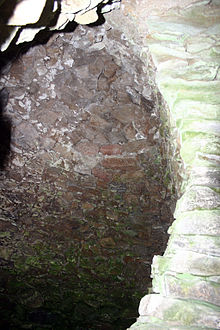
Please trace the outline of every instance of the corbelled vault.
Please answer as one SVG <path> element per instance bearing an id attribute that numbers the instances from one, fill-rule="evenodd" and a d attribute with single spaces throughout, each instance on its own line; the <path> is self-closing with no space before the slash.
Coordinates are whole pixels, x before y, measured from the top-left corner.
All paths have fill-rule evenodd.
<path id="1" fill-rule="evenodd" d="M 1 296 L 4 308 L 1 318 L 4 329 L 176 329 L 220 329 L 220 61 L 220 0 L 13 0 L 0 0 L 0 15 L 1 75 L 0 79 L 1 131 L 0 157 L 1 175 L 1 277 L 2 289 Z M 139 300 L 139 316 L 136 315 L 136 307 Z"/>

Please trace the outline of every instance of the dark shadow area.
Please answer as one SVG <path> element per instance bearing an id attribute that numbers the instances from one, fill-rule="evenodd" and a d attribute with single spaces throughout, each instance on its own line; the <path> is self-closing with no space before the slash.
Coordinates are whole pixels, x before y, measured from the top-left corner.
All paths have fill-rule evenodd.
<path id="1" fill-rule="evenodd" d="M 0 7 L 1 17 L 0 22 L 4 24 L 8 24 L 7 23 L 9 19 L 12 15 L 16 6 L 17 2 L 17 0 L 11 0 L 9 1 L 4 1 L 1 5 L 0 3 Z"/>
<path id="2" fill-rule="evenodd" d="M 9 118 L 4 114 L 4 110 L 7 104 L 8 100 L 8 92 L 6 88 L 3 88 L 0 92 L 0 170 L 4 170 L 5 167 L 10 153 L 11 135 L 11 122 Z"/>

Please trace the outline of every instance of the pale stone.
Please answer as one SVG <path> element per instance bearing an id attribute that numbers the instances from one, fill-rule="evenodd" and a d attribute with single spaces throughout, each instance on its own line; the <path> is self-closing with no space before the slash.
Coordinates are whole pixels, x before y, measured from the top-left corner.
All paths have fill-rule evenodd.
<path id="1" fill-rule="evenodd" d="M 167 273 L 163 276 L 163 279 L 158 278 L 158 283 L 156 278 L 153 284 L 154 290 L 160 291 L 161 294 L 165 296 L 170 296 L 179 298 L 190 299 L 195 299 L 220 306 L 220 284 L 212 282 L 207 278 L 200 277 L 187 274 L 176 274 L 174 275 Z"/>
<path id="2" fill-rule="evenodd" d="M 23 26 L 23 25 L 36 23 L 39 19 L 46 3 L 46 0 L 23 0 L 18 3 L 11 18 L 9 20 L 7 24 L 12 25 Z"/>
<path id="3" fill-rule="evenodd" d="M 179 120 L 177 125 L 179 129 L 180 129 L 182 134 L 186 132 L 187 133 L 186 135 L 188 136 L 188 133 L 191 132 L 195 132 L 211 134 L 218 136 L 220 136 L 220 121 L 202 120 L 204 119 L 196 120 L 189 119 L 185 119 L 183 120 Z"/>
<path id="4" fill-rule="evenodd" d="M 205 103 L 198 101 L 191 100 L 185 99 L 181 99 L 177 101 L 172 109 L 172 114 L 176 120 L 184 118 L 189 118 L 187 119 L 193 118 L 197 119 L 197 120 L 201 118 L 203 119 L 220 120 L 220 110 L 219 105 L 215 105 L 210 103 Z"/>
<path id="5" fill-rule="evenodd" d="M 220 194 L 219 194 L 213 190 L 207 187 L 199 186 L 194 186 L 196 187 L 192 187 L 186 191 L 184 195 L 179 199 L 177 203 L 176 208 L 174 215 L 174 217 L 178 217 L 182 212 L 197 210 L 202 209 L 207 210 L 211 210 L 220 209 Z"/>
<path id="6" fill-rule="evenodd" d="M 176 254 L 165 257 L 158 256 L 154 256 L 153 260 L 152 269 L 152 273 L 157 275 L 162 274 L 167 271 L 171 271 L 177 273 L 186 273 L 194 275 L 203 276 L 214 276 L 219 275 L 220 271 L 220 258 L 213 256 L 209 256 L 205 254 L 188 251 L 182 250 L 178 250 Z"/>
<path id="7" fill-rule="evenodd" d="M 201 152 L 197 152 L 196 156 L 192 164 L 194 168 L 195 167 L 199 167 L 201 166 L 214 167 L 220 166 L 220 155 L 218 155 L 210 153 L 209 154 Z"/>
<path id="8" fill-rule="evenodd" d="M 61 9 L 62 13 L 76 13 L 84 9 L 87 9 L 90 5 L 91 1 L 89 0 L 63 0 L 61 3 Z"/>
<path id="9" fill-rule="evenodd" d="M 197 210 L 193 211 L 180 213 L 177 218 L 169 229 L 168 233 L 170 234 L 174 233 L 179 234 L 192 235 L 196 235 L 198 234 L 203 235 L 220 236 L 220 212 L 217 210 Z"/>
<path id="10" fill-rule="evenodd" d="M 94 10 L 91 10 L 81 15 L 82 14 L 76 14 L 75 19 L 75 21 L 79 24 L 88 24 L 96 22 L 98 18 L 98 15 L 96 9 L 92 9 Z"/>
<path id="11" fill-rule="evenodd" d="M 110 3 L 110 4 L 106 4 L 101 10 L 102 13 L 106 13 L 111 11 L 115 9 L 120 9 L 120 2 L 117 1 L 117 2 Z M 105 2 L 107 3 L 107 1 Z"/>
<path id="12" fill-rule="evenodd" d="M 98 4 L 103 2 L 103 0 L 92 0 L 90 1 L 90 5 L 87 9 L 86 7 L 86 11 L 88 11 L 95 8 L 95 6 L 96 8 Z"/>
<path id="13" fill-rule="evenodd" d="M 46 27 L 42 27 L 38 28 L 24 28 L 21 32 L 17 41 L 16 40 L 16 44 L 19 44 L 23 42 L 27 42 L 33 40 L 36 34 L 41 30 L 45 28 Z"/>
<path id="14" fill-rule="evenodd" d="M 182 143 L 180 151 L 180 154 L 183 160 L 186 165 L 190 165 L 193 164 L 198 153 L 217 155 L 219 155 L 220 153 L 220 148 L 219 137 L 209 134 L 197 133 L 197 134 L 189 132 L 189 133 L 186 140 Z M 184 137 L 181 133 L 181 141 L 182 139 L 183 141 Z"/>
<path id="15" fill-rule="evenodd" d="M 176 253 L 181 250 L 186 250 L 194 252 L 201 253 L 205 255 L 217 256 L 220 257 L 220 237 L 216 236 L 195 235 L 188 235 L 174 234 L 170 237 L 169 242 L 169 244 L 166 250 L 166 256 L 172 255 Z"/>
<path id="16" fill-rule="evenodd" d="M 188 184 L 189 186 L 193 186 L 197 185 L 198 186 L 206 186 L 212 188 L 219 189 L 220 187 L 220 169 L 218 168 L 197 167 L 194 166 L 192 170 Z"/>
<path id="17" fill-rule="evenodd" d="M 198 326 L 204 328 L 202 327 L 217 329 L 219 325 L 220 313 L 219 309 L 216 307 L 214 310 L 211 306 L 199 303 L 195 301 L 175 299 L 176 298 L 165 297 L 156 294 L 152 294 L 142 298 L 139 309 L 140 316 L 137 321 L 152 321 L 152 323 L 156 322 L 160 320 L 159 325 L 163 319 L 165 323 L 166 322 L 170 322 L 171 325 L 177 329 L 182 329 L 181 325 L 182 326 L 190 326 L 190 329 L 194 329 Z M 169 330 L 173 327 L 168 327 Z M 149 329 L 154 329 L 153 327 Z"/>
<path id="18" fill-rule="evenodd" d="M 50 30 L 57 30 L 65 28 L 65 27 L 69 22 L 69 20 L 67 16 L 61 12 L 59 16 L 55 26 L 51 27 L 50 26 Z M 75 16 L 76 15 L 74 15 L 73 20 Z"/>

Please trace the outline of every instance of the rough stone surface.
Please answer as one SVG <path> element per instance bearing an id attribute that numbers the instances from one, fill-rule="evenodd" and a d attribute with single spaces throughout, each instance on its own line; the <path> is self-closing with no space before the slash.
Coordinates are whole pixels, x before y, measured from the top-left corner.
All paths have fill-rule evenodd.
<path id="1" fill-rule="evenodd" d="M 37 325 L 30 316 L 24 316 L 26 324 L 13 305 L 8 313 L 15 313 L 16 317 L 10 321 L 13 326 L 19 318 L 17 326 L 38 326 L 41 319 L 44 327 L 49 322 L 50 327 L 53 321 L 48 315 L 48 309 L 57 323 L 62 321 L 61 329 L 82 328 L 124 329 L 129 326 L 136 317 L 138 301 L 151 285 L 150 266 L 153 255 L 163 253 L 168 238 L 166 232 L 172 220 L 170 206 L 172 202 L 165 157 L 162 151 L 164 147 L 158 110 L 160 97 L 158 91 L 149 94 L 147 100 L 142 94 L 145 86 L 152 89 L 148 82 L 149 78 L 142 69 L 143 64 L 139 57 L 133 55 L 119 31 L 105 26 L 93 27 L 78 26 L 73 33 L 54 34 L 47 43 L 28 49 L 14 62 L 8 63 L 9 69 L 1 78 L 0 82 L 5 100 L 4 116 L 11 119 L 11 150 L 9 161 L 2 172 L 0 181 L 2 210 L 0 219 L 2 248 L 0 253 L 4 275 L 4 298 L 8 304 L 13 300 L 19 299 L 18 305 L 30 315 L 36 315 Z M 8 297 L 7 290 L 14 283 L 22 288 Z M 121 50 L 117 56 L 111 55 L 117 47 Z M 100 49 L 93 47 L 100 43 L 105 46 Z M 2 320 L 7 317 L 6 308 Z"/>
<path id="2" fill-rule="evenodd" d="M 219 158 L 220 147 L 219 142 L 219 123 L 220 115 L 219 92 L 219 58 L 218 45 L 220 33 L 219 26 L 219 20 L 220 10 L 218 1 L 191 1 L 186 5 L 175 2 L 164 1 L 160 8 L 150 7 L 142 1 L 130 1 L 122 7 L 122 11 L 125 15 L 121 29 L 127 38 L 132 40 L 135 45 L 134 50 L 141 55 L 147 66 L 148 54 L 148 48 L 156 68 L 156 82 L 167 104 L 167 109 L 171 147 L 170 157 L 177 188 L 180 198 L 177 203 L 174 215 L 176 220 L 169 230 L 171 237 L 163 257 L 154 257 L 152 268 L 153 286 L 153 291 L 159 294 L 152 298 L 146 295 L 144 312 L 141 305 L 141 316 L 131 328 L 136 329 L 155 329 L 159 328 L 168 329 L 194 329 L 198 328 L 219 329 L 219 277 L 220 273 L 219 264 L 219 195 L 220 191 L 219 176 L 220 163 Z M 198 312 L 197 303 L 202 307 L 204 302 L 209 304 L 210 312 Z M 172 297 L 178 297 L 178 300 L 172 300 L 172 312 L 168 311 L 169 302 Z M 110 14 L 110 21 L 118 27 L 117 19 Z M 145 13 L 149 11 L 152 15 L 145 19 Z M 125 24 L 127 18 L 134 24 Z M 188 311 L 184 308 L 184 304 L 189 307 Z M 145 23 L 140 25 L 141 17 Z M 138 32 L 134 29 L 138 25 Z"/>
<path id="3" fill-rule="evenodd" d="M 219 325 L 219 321 L 220 313 L 218 309 L 213 310 L 212 305 L 206 305 L 195 302 L 186 301 L 168 297 L 163 297 L 159 295 L 154 294 L 143 297 L 139 309 L 139 315 L 140 313 L 139 321 L 143 323 L 153 321 L 152 324 L 156 320 L 160 325 L 160 320 L 166 320 L 165 326 L 175 326 L 179 328 L 179 326 L 184 326 L 217 329 Z M 135 326 L 131 327 L 135 329 Z"/>
<path id="4" fill-rule="evenodd" d="M 149 180 L 151 170 L 147 160 L 159 161 L 153 144 L 162 136 L 157 131 L 152 113 L 153 92 L 144 82 L 137 84 L 137 76 L 144 72 L 154 79 L 154 74 L 149 66 L 151 54 L 156 70 L 156 81 L 166 103 L 160 117 L 168 123 L 170 144 L 167 148 L 178 193 L 180 197 L 175 212 L 176 220 L 169 231 L 171 235 L 164 257 L 155 257 L 152 265 L 153 291 L 159 294 L 144 297 L 140 305 L 140 316 L 131 329 L 219 329 L 219 285 L 220 281 L 219 254 L 219 171 L 220 163 L 219 124 L 220 113 L 219 90 L 219 39 L 220 33 L 219 26 L 220 12 L 218 0 L 188 1 L 165 1 L 158 6 L 158 1 L 128 0 L 123 4 L 121 12 L 110 16 L 109 22 L 124 33 L 106 28 L 115 37 L 106 43 L 102 32 L 81 42 L 80 37 L 71 45 L 79 50 L 76 57 L 64 52 L 62 47 L 52 51 L 40 48 L 38 61 L 32 63 L 36 71 L 29 70 L 21 63 L 11 68 L 11 75 L 23 84 L 29 82 L 31 97 L 38 95 L 34 100 L 36 107 L 47 107 L 49 120 L 42 110 L 32 118 L 32 104 L 22 89 L 14 90 L 15 103 L 9 101 L 8 115 L 16 107 L 20 116 L 15 117 L 16 128 L 12 144 L 15 155 L 11 163 L 14 169 L 21 168 L 20 172 L 15 170 L 10 173 L 10 180 L 6 180 L 8 200 L 19 181 L 28 183 L 28 168 L 27 153 L 35 156 L 37 152 L 47 165 L 42 177 L 53 183 L 61 168 L 67 173 L 73 170 L 83 177 L 82 182 L 90 189 L 85 192 L 92 199 L 84 198 L 85 190 L 71 182 L 67 184 L 70 189 L 61 193 L 62 205 L 78 205 L 84 215 L 97 210 L 94 198 L 97 194 L 97 187 L 110 187 L 111 191 L 120 195 L 129 203 L 136 205 L 138 192 L 141 196 L 143 214 L 149 213 L 157 218 L 157 210 L 167 210 L 159 201 L 160 184 Z M 57 24 L 50 29 L 61 28 L 74 19 L 82 24 L 94 21 L 97 17 L 96 7 L 100 1 L 84 2 L 63 1 Z M 46 24 L 42 23 L 35 31 L 20 31 L 20 38 L 16 37 L 19 27 L 2 28 L 2 50 L 6 49 L 13 39 L 17 43 L 31 38 Z M 143 239 L 142 246 L 150 247 L 150 239 L 157 240 L 162 227 L 161 223 L 153 228 L 142 229 L 136 236 L 132 228 L 126 228 L 128 235 Z M 112 102 L 105 103 L 105 112 L 89 106 L 96 103 L 92 89 L 95 84 L 99 93 L 110 93 L 111 99 L 123 102 L 114 107 Z M 98 239 L 101 247 L 115 248 L 115 239 L 108 235 Z M 133 56 L 124 57 L 130 47 L 142 60 L 141 66 L 132 67 Z M 14 250 L 6 245 L 2 251 L 3 262 L 9 262 Z M 16 232 L 11 221 L 2 236 L 5 241 Z M 39 307 L 42 303 L 38 293 L 33 290 L 30 296 L 35 298 L 31 305 Z M 57 71 L 66 67 L 75 69 L 73 74 L 62 72 L 56 80 Z M 155 201 L 154 206 L 148 200 L 149 196 L 143 188 L 143 180 Z M 106 219 L 118 219 L 118 214 L 109 210 Z M 104 58 L 97 61 L 91 55 L 100 50 Z M 104 53 L 105 49 L 113 55 L 114 62 L 106 60 Z M 81 63 L 82 51 L 86 47 L 90 55 Z M 127 82 L 124 91 L 114 86 L 123 80 Z M 134 181 L 139 180 L 133 191 L 127 182 L 128 178 Z M 130 69 L 125 72 L 117 74 L 123 57 L 123 66 Z M 66 185 L 66 178 L 56 183 L 61 191 Z M 31 216 L 36 217 L 38 203 L 33 203 Z M 112 1 L 102 11 L 112 10 L 117 2 Z M 68 11 L 72 4 L 77 7 L 78 13 Z M 130 218 L 134 225 L 141 226 L 132 214 Z M 79 130 L 68 127 L 72 119 Z M 71 129 L 74 143 L 67 136 Z M 13 89 L 7 80 L 1 83 Z M 74 104 L 74 92 L 80 102 Z M 72 111 L 73 118 L 68 118 L 69 107 Z M 68 237 L 69 222 L 64 225 Z M 130 256 L 125 255 L 126 262 L 133 260 Z M 77 198 L 72 201 L 72 196 L 77 190 Z M 50 10 L 56 14 L 57 4 Z M 65 61 L 56 62 L 60 55 Z M 39 139 L 39 130 L 43 135 L 43 139 Z M 62 117 L 61 112 L 67 116 L 67 121 Z M 19 204 L 19 197 L 12 197 Z M 67 125 L 67 131 L 59 128 Z M 74 89 L 79 78 L 81 83 Z M 48 105 L 48 100 L 57 100 Z M 38 79 L 32 73 L 37 71 Z M 26 62 L 31 63 L 31 55 Z M 167 131 L 161 127 L 165 136 Z M 143 168 L 149 175 L 143 174 Z M 88 78 L 88 71 L 93 77 Z M 89 105 L 84 101 L 89 99 Z M 52 131 L 50 136 L 44 136 Z M 140 264 L 142 259 L 136 259 Z M 117 150 L 116 145 L 122 146 Z M 42 168 L 40 161 L 37 165 Z"/>

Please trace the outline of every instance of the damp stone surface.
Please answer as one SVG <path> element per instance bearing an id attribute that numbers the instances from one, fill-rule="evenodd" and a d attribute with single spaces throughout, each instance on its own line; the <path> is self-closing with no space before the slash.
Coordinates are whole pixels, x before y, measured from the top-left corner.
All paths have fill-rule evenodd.
<path id="1" fill-rule="evenodd" d="M 152 83 L 142 68 L 143 62 L 131 53 L 131 49 L 119 31 L 106 25 L 94 27 L 79 26 L 72 32 L 55 33 L 47 43 L 20 50 L 15 61 L 9 62 L 7 72 L 1 76 L 1 87 L 8 91 L 8 102 L 3 112 L 11 122 L 11 153 L 6 167 L 1 173 L 1 243 L 3 300 L 5 305 L 2 320 L 4 326 L 21 327 L 44 327 L 61 329 L 124 329 L 135 322 L 139 300 L 151 287 L 150 275 L 152 258 L 156 254 L 162 254 L 167 244 L 167 230 L 172 221 L 171 206 L 173 199 L 160 130 L 162 126 L 158 111 L 160 93 L 154 93 Z M 120 52 L 114 55 L 115 47 Z"/>

